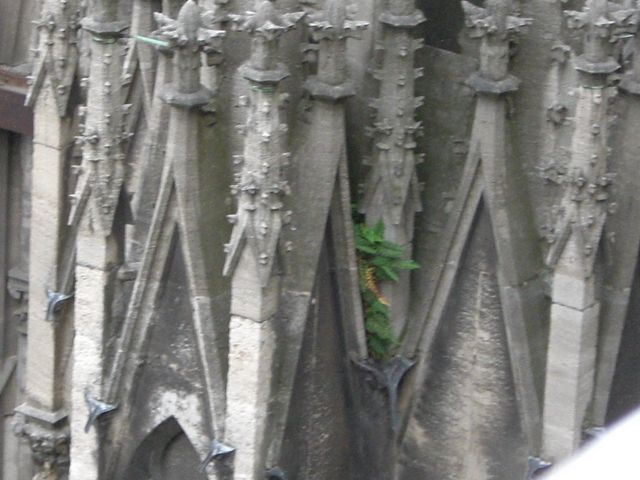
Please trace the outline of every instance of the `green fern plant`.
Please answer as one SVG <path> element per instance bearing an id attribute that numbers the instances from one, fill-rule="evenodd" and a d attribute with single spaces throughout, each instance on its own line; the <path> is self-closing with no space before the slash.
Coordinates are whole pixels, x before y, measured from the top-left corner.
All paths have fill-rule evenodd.
<path id="1" fill-rule="evenodd" d="M 363 222 L 355 222 L 355 243 L 358 262 L 360 285 L 364 310 L 368 352 L 370 357 L 378 361 L 386 361 L 392 356 L 394 349 L 398 346 L 398 341 L 392 329 L 388 303 L 380 290 L 380 283 L 387 281 L 398 281 L 400 270 L 413 270 L 420 266 L 412 260 L 404 259 L 403 247 L 384 239 L 385 226 L 381 219 L 372 228 Z"/>

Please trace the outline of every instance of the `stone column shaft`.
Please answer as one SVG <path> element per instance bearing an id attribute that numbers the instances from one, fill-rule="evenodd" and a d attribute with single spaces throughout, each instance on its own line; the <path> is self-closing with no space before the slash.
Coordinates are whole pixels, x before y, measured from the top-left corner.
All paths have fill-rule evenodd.
<path id="1" fill-rule="evenodd" d="M 47 313 L 47 291 L 58 291 L 58 266 L 62 251 L 62 244 L 61 240 L 66 222 L 64 215 L 66 198 L 66 175 L 67 159 L 72 138 L 69 118 L 59 118 L 53 104 L 53 96 L 44 94 L 36 105 L 34 116 L 35 133 L 32 178 L 32 206 L 29 283 L 32 287 L 29 304 L 27 372 L 27 394 L 33 404 L 52 412 L 61 408 L 60 388 L 57 384 L 58 372 L 57 373 L 59 348 L 56 336 L 56 324 Z"/>
<path id="2" fill-rule="evenodd" d="M 71 457 L 70 480 L 98 480 L 100 476 L 100 442 L 98 425 L 91 425 L 88 431 L 85 430 L 89 414 L 86 396 L 90 395 L 97 399 L 102 395 L 105 326 L 109 319 L 111 300 L 109 288 L 112 283 L 115 273 L 114 269 L 118 261 L 118 250 L 115 238 L 105 238 L 86 230 L 86 225 L 78 237 L 75 314 L 77 320 L 74 339 L 73 381 L 71 401 L 72 408 L 71 419 Z"/>

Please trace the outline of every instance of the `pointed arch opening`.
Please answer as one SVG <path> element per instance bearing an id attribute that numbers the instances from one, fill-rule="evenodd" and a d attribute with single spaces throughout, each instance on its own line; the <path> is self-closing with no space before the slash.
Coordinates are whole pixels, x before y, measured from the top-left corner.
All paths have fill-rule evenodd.
<path id="1" fill-rule="evenodd" d="M 200 458 L 187 436 L 175 417 L 169 417 L 149 433 L 140 444 L 133 455 L 122 480 L 207 480 L 206 475 L 199 471 Z"/>

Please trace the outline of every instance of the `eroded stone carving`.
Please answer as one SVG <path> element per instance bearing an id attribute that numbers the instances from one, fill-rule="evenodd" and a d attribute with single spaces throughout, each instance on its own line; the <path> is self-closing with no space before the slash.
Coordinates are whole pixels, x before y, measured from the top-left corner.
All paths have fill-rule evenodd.
<path id="1" fill-rule="evenodd" d="M 13 424 L 13 431 L 19 437 L 27 441 L 32 451 L 33 458 L 37 471 L 32 480 L 55 480 L 65 478 L 70 463 L 69 452 L 70 435 L 68 427 L 62 427 L 56 428 L 52 425 L 41 423 L 34 419 L 27 420 L 26 416 L 16 412 Z"/>

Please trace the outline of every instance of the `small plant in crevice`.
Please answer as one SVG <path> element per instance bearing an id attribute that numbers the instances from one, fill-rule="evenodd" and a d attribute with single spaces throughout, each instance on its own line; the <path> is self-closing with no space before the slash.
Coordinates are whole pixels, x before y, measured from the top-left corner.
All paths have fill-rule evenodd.
<path id="1" fill-rule="evenodd" d="M 388 302 L 385 298 L 380 289 L 381 282 L 390 281 L 398 281 L 400 270 L 412 270 L 420 267 L 415 261 L 404 259 L 403 247 L 384 239 L 384 224 L 382 220 L 378 221 L 374 226 L 368 226 L 361 217 L 354 215 L 355 243 L 358 265 L 360 288 L 363 304 L 368 353 L 371 358 L 377 361 L 385 361 L 389 360 L 398 344 L 398 340 L 395 335 L 392 328 Z"/>

